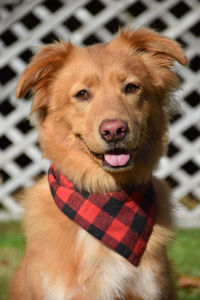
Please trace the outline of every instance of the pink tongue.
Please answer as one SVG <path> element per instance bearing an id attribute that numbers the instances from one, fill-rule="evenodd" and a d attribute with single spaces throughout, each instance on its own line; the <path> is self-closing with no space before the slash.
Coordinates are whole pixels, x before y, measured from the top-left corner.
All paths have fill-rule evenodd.
<path id="1" fill-rule="evenodd" d="M 126 162 L 128 162 L 130 158 L 130 154 L 117 154 L 119 155 L 113 154 L 105 154 L 104 158 L 106 162 L 110 165 L 115 167 L 118 166 L 122 166 L 126 164 L 128 163 Z"/>

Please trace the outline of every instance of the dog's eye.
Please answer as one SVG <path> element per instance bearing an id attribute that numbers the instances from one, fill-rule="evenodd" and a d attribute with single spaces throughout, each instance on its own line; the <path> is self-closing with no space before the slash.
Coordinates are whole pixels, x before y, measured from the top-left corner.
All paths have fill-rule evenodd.
<path id="1" fill-rule="evenodd" d="M 124 89 L 124 92 L 127 96 L 129 94 L 133 94 L 137 92 L 139 90 L 139 86 L 138 86 L 134 84 L 130 83 L 126 85 Z"/>
<path id="2" fill-rule="evenodd" d="M 88 100 L 90 96 L 88 92 L 86 90 L 82 90 L 78 92 L 75 96 L 77 98 L 81 100 Z"/>

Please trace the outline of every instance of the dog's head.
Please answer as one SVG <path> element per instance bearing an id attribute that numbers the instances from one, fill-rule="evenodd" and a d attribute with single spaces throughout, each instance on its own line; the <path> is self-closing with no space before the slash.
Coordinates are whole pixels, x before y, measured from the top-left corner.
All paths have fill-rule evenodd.
<path id="1" fill-rule="evenodd" d="M 148 29 L 141 29 L 134 32 L 130 30 L 123 31 L 108 44 L 100 44 L 84 48 L 74 46 L 70 43 L 56 43 L 42 48 L 29 65 L 20 78 L 16 93 L 19 98 L 31 89 L 34 94 L 32 112 L 37 112 L 38 116 L 41 141 L 41 146 L 45 156 L 51 159 L 57 167 L 80 187 L 95 191 L 103 191 L 114 189 L 128 181 L 140 182 L 148 179 L 159 158 L 165 151 L 167 139 L 167 117 L 166 108 L 169 104 L 169 96 L 177 86 L 178 80 L 172 69 L 175 60 L 184 66 L 187 62 L 185 56 L 177 43 Z"/>

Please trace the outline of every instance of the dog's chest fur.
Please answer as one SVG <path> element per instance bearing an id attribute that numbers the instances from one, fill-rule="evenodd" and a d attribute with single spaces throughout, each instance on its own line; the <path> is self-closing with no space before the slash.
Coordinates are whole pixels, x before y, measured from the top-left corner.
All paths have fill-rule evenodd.
<path id="1" fill-rule="evenodd" d="M 80 228 L 77 235 L 77 248 L 81 247 L 82 251 L 82 258 L 79 262 L 79 271 L 76 275 L 76 282 L 72 285 L 70 282 L 70 275 L 68 273 L 69 281 L 64 282 L 59 280 L 52 285 L 48 274 L 45 274 L 42 281 L 45 300 L 57 299 L 58 300 L 74 300 L 79 299 L 83 300 L 90 299 L 96 300 L 133 299 L 158 300 L 163 298 L 157 282 L 153 269 L 149 266 L 142 264 L 138 267 L 135 267 L 118 254 L 107 248 L 81 228 Z M 74 249 L 74 251 L 79 251 L 78 249 Z M 96 293 L 93 291 L 99 291 Z"/>

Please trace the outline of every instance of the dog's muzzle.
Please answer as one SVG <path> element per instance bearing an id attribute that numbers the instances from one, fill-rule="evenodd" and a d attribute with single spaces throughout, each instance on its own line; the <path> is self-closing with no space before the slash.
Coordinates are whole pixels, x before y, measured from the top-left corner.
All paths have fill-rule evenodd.
<path id="1" fill-rule="evenodd" d="M 125 139 L 127 136 L 129 132 L 129 128 L 127 122 L 121 119 L 107 119 L 103 121 L 102 122 L 99 128 L 99 132 L 102 138 L 106 144 L 108 149 L 109 149 L 103 156 L 103 166 L 108 169 L 119 168 L 130 166 L 130 165 L 132 161 L 132 151 L 128 150 L 124 147 L 125 143 Z M 123 143 L 123 148 L 122 146 Z"/>

